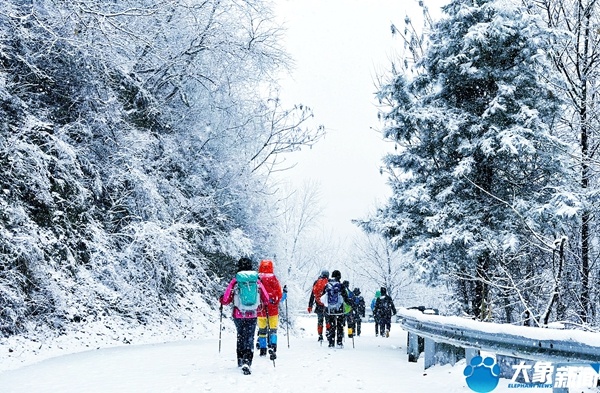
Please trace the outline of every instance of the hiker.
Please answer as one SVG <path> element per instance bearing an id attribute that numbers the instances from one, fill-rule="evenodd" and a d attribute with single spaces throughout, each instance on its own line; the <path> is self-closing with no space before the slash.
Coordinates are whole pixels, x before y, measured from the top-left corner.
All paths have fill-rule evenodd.
<path id="1" fill-rule="evenodd" d="M 321 342 L 323 341 L 323 328 L 325 317 L 325 308 L 321 300 L 321 296 L 323 295 L 324 291 L 329 279 L 329 270 L 322 270 L 320 275 L 316 281 L 313 284 L 307 310 L 309 314 L 313 311 L 313 305 L 315 305 L 314 309 L 317 316 L 317 325 L 318 341 Z"/>
<path id="2" fill-rule="evenodd" d="M 345 321 L 347 325 L 348 338 L 353 338 L 355 332 L 354 327 L 355 329 L 354 311 L 353 313 L 354 296 L 353 292 L 349 289 L 349 281 L 345 280 L 342 283 L 343 290 L 346 294 L 349 302 L 344 302 L 344 307 Z"/>
<path id="3" fill-rule="evenodd" d="M 261 304 L 258 309 L 258 332 L 259 356 L 266 356 L 268 346 L 271 361 L 276 359 L 277 341 L 277 331 L 279 319 L 278 314 L 279 303 L 284 300 L 282 290 L 279 282 L 274 273 L 273 264 L 272 260 L 262 260 L 259 265 L 259 271 L 258 275 L 268 294 L 270 299 L 269 304 Z"/>
<path id="4" fill-rule="evenodd" d="M 374 313 L 378 315 L 379 321 L 380 335 L 384 337 L 389 337 L 389 333 L 391 328 L 391 317 L 397 313 L 396 309 L 391 298 L 387 293 L 387 289 L 384 287 L 380 287 L 380 297 L 376 300 Z"/>
<path id="5" fill-rule="evenodd" d="M 375 307 L 376 301 L 380 296 L 380 292 L 381 291 L 377 290 L 374 297 L 371 302 L 371 308 L 375 325 L 375 336 L 377 337 L 379 333 L 379 317 L 375 312 Z"/>
<path id="6" fill-rule="evenodd" d="M 343 348 L 343 330 L 345 318 L 344 311 L 344 303 L 350 304 L 346 291 L 344 291 L 341 282 L 341 274 L 339 270 L 334 270 L 325 288 L 325 291 L 321 299 L 325 307 L 326 318 L 327 336 L 329 347 L 334 347 L 337 341 L 338 347 Z"/>
<path id="7" fill-rule="evenodd" d="M 257 310 L 261 302 L 264 303 L 269 303 L 269 296 L 264 286 L 258 278 L 258 273 L 252 270 L 252 262 L 249 258 L 243 257 L 238 262 L 236 275 L 230 282 L 220 300 L 221 305 L 234 304 L 232 312 L 233 320 L 235 324 L 237 332 L 237 344 L 236 346 L 238 367 L 242 367 L 242 370 L 245 375 L 251 374 L 250 368 L 253 357 L 253 344 L 257 321 Z"/>
<path id="8" fill-rule="evenodd" d="M 357 337 L 361 335 L 361 326 L 362 320 L 365 316 L 365 303 L 364 299 L 361 295 L 360 288 L 353 288 L 353 295 L 354 295 L 352 299 L 353 303 L 352 308 L 352 316 L 354 333 Z"/>

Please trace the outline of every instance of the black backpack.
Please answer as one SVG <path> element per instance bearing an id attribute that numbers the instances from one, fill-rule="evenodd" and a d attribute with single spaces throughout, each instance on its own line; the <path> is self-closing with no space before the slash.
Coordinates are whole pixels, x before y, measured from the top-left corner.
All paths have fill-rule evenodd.
<path id="1" fill-rule="evenodd" d="M 380 316 L 391 316 L 391 315 L 396 313 L 396 311 L 392 301 L 390 297 L 386 295 L 379 298 L 377 301 L 379 304 L 378 310 Z"/>

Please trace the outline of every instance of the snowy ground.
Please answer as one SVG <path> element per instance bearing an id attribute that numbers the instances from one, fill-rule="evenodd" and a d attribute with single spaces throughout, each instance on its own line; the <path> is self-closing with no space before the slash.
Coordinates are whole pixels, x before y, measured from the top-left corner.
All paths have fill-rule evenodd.
<path id="1" fill-rule="evenodd" d="M 354 349 L 350 339 L 346 339 L 345 349 L 331 349 L 319 346 L 316 340 L 316 318 L 302 317 L 297 320 L 297 335 L 291 336 L 289 349 L 284 334 L 280 335 L 280 347 L 275 367 L 270 360 L 256 356 L 250 377 L 242 375 L 235 361 L 235 333 L 231 329 L 222 333 L 222 348 L 219 354 L 217 323 L 209 339 L 189 340 L 148 345 L 126 345 L 59 356 L 32 363 L 35 359 L 23 354 L 20 361 L 26 365 L 15 368 L 5 364 L 0 373 L 0 393 L 19 392 L 35 393 L 104 392 L 162 392 L 262 392 L 320 392 L 327 387 L 340 392 L 421 392 L 425 393 L 469 392 L 463 373 L 465 366 L 464 360 L 453 366 L 437 366 L 424 371 L 422 360 L 417 363 L 408 363 L 406 352 L 406 333 L 395 323 L 389 338 L 375 337 L 373 324 L 364 322 L 362 336 L 355 338 Z M 508 380 L 502 380 L 494 392 L 517 392 L 522 389 L 508 388 Z M 534 390 L 550 392 L 551 388 Z M 0 346 L 4 352 L 7 347 Z"/>

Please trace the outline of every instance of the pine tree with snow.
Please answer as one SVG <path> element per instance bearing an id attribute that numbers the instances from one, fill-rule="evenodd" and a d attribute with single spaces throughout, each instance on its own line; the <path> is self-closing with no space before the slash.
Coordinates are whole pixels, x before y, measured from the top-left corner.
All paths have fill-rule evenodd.
<path id="1" fill-rule="evenodd" d="M 540 254 L 536 246 L 544 246 L 543 236 L 557 220 L 554 210 L 562 198 L 555 189 L 561 184 L 567 161 L 560 143 L 552 133 L 553 123 L 561 108 L 561 102 L 553 92 L 552 83 L 557 83 L 545 52 L 554 37 L 539 18 L 524 12 L 516 2 L 455 0 L 442 9 L 448 15 L 433 27 L 427 52 L 417 64 L 418 75 L 398 74 L 377 93 L 380 101 L 386 104 L 384 135 L 401 146 L 397 154 L 390 154 L 385 158 L 393 194 L 388 203 L 365 227 L 384 233 L 394 245 L 413 252 L 420 268 L 433 278 L 443 275 L 452 282 L 465 312 L 482 319 L 488 316 L 487 305 L 491 297 L 489 284 L 500 276 L 507 278 L 529 268 L 548 254 Z"/>

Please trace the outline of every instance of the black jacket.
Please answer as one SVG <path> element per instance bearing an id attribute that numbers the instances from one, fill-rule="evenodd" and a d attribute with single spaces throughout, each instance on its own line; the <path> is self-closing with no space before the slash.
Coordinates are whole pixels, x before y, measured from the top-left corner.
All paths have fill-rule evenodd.
<path id="1" fill-rule="evenodd" d="M 361 317 L 365 317 L 365 302 L 363 297 L 359 295 L 355 295 L 353 298 L 353 303 L 352 308 L 353 306 L 353 311 L 356 315 Z"/>
<path id="2" fill-rule="evenodd" d="M 375 301 L 374 315 L 380 318 L 391 318 L 391 316 L 396 314 L 397 312 L 392 299 L 387 295 L 383 295 Z"/>

